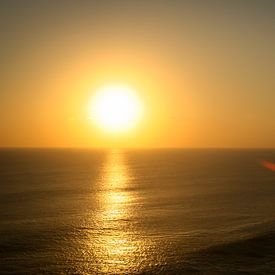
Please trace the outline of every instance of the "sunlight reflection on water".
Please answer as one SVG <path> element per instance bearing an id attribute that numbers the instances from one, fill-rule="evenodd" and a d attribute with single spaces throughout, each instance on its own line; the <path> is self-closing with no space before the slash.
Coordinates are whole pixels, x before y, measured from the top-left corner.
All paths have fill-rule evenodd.
<path id="1" fill-rule="evenodd" d="M 81 263 L 77 268 L 80 273 L 84 271 L 90 274 L 134 274 L 150 270 L 152 266 L 156 266 L 164 262 L 160 248 L 147 230 L 141 222 L 145 219 L 146 214 L 141 210 L 142 202 L 141 204 L 142 197 L 131 167 L 128 163 L 124 152 L 117 150 L 113 150 L 108 153 L 107 158 L 101 169 L 100 175 L 96 184 L 97 188 L 96 195 L 90 197 L 90 201 L 96 201 L 96 209 L 88 214 L 87 219 L 82 223 L 81 240 L 77 246 L 81 256 Z"/>
<path id="2" fill-rule="evenodd" d="M 130 185 L 131 177 L 130 172 L 125 162 L 124 156 L 121 151 L 112 150 L 109 155 L 105 165 L 102 170 L 103 174 L 101 183 L 102 187 L 102 191 L 100 195 L 99 203 L 101 209 L 98 214 L 99 227 L 101 232 L 98 238 L 96 251 L 98 251 L 101 262 L 100 268 L 101 272 L 113 273 L 124 272 L 135 264 L 136 261 L 135 256 L 139 250 L 138 242 L 129 222 L 133 210 L 131 207 L 131 202 L 133 199 L 133 194 L 126 188 Z"/>

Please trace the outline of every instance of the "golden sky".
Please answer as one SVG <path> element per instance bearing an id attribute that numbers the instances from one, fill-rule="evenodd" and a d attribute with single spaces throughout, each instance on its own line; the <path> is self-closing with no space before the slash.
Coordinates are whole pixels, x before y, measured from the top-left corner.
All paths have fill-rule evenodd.
<path id="1" fill-rule="evenodd" d="M 275 147 L 275 89 L 274 20 L 275 2 L 270 0 L 256 1 L 160 1 L 102 1 L 0 1 L 1 34 L 0 129 L 0 147 L 112 147 L 116 146 L 139 147 Z M 91 99 L 101 86 L 118 83 L 131 86 L 137 93 L 144 106 L 144 115 L 136 127 L 122 134 L 112 135 L 100 130 L 89 118 L 88 106 Z"/>

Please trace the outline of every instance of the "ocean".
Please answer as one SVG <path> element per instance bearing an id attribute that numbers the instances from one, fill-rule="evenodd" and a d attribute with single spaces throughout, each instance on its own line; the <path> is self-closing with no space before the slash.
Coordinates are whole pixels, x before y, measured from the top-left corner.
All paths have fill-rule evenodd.
<path id="1" fill-rule="evenodd" d="M 101 150 L 75 149 L 0 149 L 0 274 L 7 274 L 215 274 L 275 274 L 275 173 L 261 165 L 262 161 L 275 162 L 275 150 L 199 149 Z"/>

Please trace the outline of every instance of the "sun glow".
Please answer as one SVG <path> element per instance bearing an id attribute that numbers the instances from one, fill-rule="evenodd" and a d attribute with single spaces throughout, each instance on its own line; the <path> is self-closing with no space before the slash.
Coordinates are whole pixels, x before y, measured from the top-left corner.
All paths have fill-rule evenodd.
<path id="1" fill-rule="evenodd" d="M 110 86 L 105 86 L 98 90 L 93 99 L 89 108 L 91 116 L 95 123 L 106 131 L 111 132 L 122 132 L 134 127 L 140 119 L 143 112 L 142 105 L 137 95 L 134 90 L 127 86 L 121 85 L 108 85 Z"/>

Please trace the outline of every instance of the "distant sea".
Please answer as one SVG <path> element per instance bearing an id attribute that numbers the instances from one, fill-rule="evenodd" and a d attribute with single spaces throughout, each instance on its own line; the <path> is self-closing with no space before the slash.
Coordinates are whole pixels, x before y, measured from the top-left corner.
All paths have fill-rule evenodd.
<path id="1" fill-rule="evenodd" d="M 0 274 L 183 274 L 187 273 L 218 274 L 246 273 L 251 274 L 275 274 L 275 172 L 261 166 L 261 160 L 275 162 L 275 150 L 213 150 L 185 149 L 119 150 L 37 149 L 0 149 Z"/>

